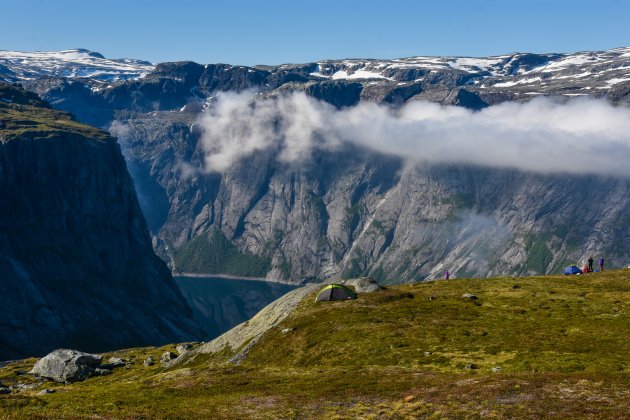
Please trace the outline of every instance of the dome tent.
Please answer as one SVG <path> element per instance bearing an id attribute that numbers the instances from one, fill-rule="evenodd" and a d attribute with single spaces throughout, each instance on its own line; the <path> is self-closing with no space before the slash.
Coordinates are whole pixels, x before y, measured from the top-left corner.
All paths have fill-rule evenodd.
<path id="1" fill-rule="evenodd" d="M 315 301 L 326 301 L 339 300 L 356 299 L 357 294 L 347 287 L 340 284 L 329 284 L 324 287 L 319 291 Z"/>
<path id="2" fill-rule="evenodd" d="M 567 266 L 564 271 L 565 276 L 566 275 L 581 274 L 582 272 L 582 270 L 576 266 L 572 265 L 574 266 Z"/>

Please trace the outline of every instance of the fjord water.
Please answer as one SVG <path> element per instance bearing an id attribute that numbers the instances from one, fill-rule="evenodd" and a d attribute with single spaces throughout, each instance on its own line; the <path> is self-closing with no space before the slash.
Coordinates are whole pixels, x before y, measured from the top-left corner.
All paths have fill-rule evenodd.
<path id="1" fill-rule="evenodd" d="M 239 278 L 199 277 L 176 276 L 174 278 L 182 293 L 192 308 L 194 316 L 201 325 L 206 335 L 204 340 L 213 338 L 254 316 L 257 312 L 268 304 L 297 287 L 297 286 L 258 280 L 243 279 Z"/>

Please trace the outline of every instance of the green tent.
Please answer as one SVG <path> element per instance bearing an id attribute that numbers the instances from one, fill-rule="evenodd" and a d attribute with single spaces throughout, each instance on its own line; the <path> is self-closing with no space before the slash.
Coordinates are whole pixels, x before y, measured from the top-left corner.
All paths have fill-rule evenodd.
<path id="1" fill-rule="evenodd" d="M 315 301 L 326 301 L 339 300 L 356 299 L 357 294 L 347 287 L 340 284 L 329 284 L 320 290 L 317 296 Z"/>

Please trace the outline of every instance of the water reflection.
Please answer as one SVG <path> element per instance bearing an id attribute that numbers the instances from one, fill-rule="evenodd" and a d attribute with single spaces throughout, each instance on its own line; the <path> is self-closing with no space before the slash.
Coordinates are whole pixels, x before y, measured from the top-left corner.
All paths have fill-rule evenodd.
<path id="1" fill-rule="evenodd" d="M 199 321 L 207 335 L 204 340 L 213 338 L 254 316 L 259 310 L 296 287 L 291 285 L 261 281 L 210 277 L 182 277 L 174 277 L 182 293 L 193 310 L 195 318 Z"/>

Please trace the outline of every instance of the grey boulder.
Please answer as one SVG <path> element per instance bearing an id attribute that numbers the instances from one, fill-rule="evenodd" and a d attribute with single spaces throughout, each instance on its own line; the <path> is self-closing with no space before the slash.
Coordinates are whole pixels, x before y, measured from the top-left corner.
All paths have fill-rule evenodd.
<path id="1" fill-rule="evenodd" d="M 50 389 L 46 388 L 37 393 L 38 396 L 46 395 L 49 394 L 54 393 L 57 391 L 54 389 Z"/>
<path id="2" fill-rule="evenodd" d="M 192 345 L 188 343 L 185 343 L 177 345 L 176 350 L 179 355 L 180 355 L 192 349 Z"/>
<path id="3" fill-rule="evenodd" d="M 177 356 L 175 353 L 168 351 L 164 353 L 163 354 L 161 357 L 161 361 L 164 363 L 168 362 L 175 359 Z"/>
<path id="4" fill-rule="evenodd" d="M 369 293 L 378 291 L 383 289 L 373 278 L 369 277 L 363 277 L 361 278 L 349 279 L 344 281 L 343 284 L 346 286 L 350 286 L 354 287 L 356 293 Z"/>
<path id="5" fill-rule="evenodd" d="M 50 353 L 35 363 L 31 373 L 54 381 L 63 383 L 81 381 L 86 379 L 92 375 L 97 367 L 101 364 L 102 356 L 69 349 L 59 349 Z"/>

